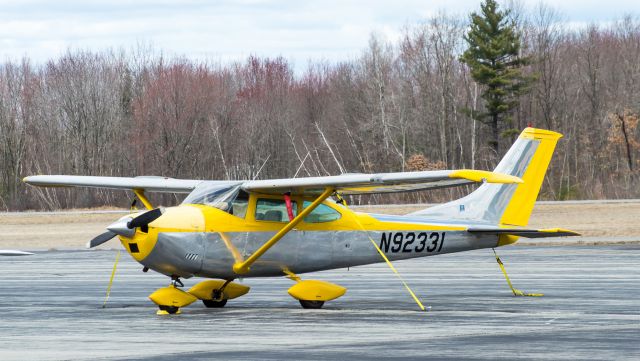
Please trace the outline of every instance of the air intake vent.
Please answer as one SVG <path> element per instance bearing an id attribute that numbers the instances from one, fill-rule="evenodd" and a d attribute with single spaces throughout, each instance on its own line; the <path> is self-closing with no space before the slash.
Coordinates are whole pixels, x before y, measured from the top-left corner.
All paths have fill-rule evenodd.
<path id="1" fill-rule="evenodd" d="M 137 243 L 129 243 L 129 248 L 131 253 L 139 253 L 139 249 Z"/>
<path id="2" fill-rule="evenodd" d="M 187 260 L 193 261 L 197 260 L 199 258 L 199 254 L 193 253 L 188 253 L 184 255 Z"/>

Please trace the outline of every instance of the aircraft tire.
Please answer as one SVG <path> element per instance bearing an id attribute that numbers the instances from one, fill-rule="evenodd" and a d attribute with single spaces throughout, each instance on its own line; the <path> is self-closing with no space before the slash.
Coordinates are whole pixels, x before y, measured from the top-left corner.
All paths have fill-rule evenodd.
<path id="1" fill-rule="evenodd" d="M 179 307 L 171 306 L 159 306 L 159 309 L 163 311 L 165 311 L 169 314 L 175 314 L 179 311 Z"/>
<path id="2" fill-rule="evenodd" d="M 299 301 L 301 305 L 304 309 L 319 309 L 323 307 L 324 303 L 324 301 L 317 301 L 303 300 L 299 300 Z"/>
<path id="3" fill-rule="evenodd" d="M 203 304 L 208 308 L 221 308 L 225 306 L 228 300 L 226 299 L 224 299 L 220 301 L 208 300 L 202 300 Z"/>

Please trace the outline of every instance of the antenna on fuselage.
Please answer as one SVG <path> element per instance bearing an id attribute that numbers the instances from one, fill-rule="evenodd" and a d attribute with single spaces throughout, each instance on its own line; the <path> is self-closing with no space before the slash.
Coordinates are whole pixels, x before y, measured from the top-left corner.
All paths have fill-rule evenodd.
<path id="1" fill-rule="evenodd" d="M 253 180 L 255 180 L 258 176 L 263 168 L 266 164 L 270 157 L 270 154 L 269 154 L 261 166 L 258 170 L 257 172 L 252 179 Z"/>

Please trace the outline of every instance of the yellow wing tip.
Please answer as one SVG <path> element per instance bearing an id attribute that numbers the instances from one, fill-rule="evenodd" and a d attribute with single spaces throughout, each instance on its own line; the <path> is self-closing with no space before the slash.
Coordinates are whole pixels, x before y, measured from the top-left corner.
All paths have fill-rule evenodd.
<path id="1" fill-rule="evenodd" d="M 520 138 L 531 139 L 552 139 L 556 140 L 564 136 L 560 133 L 549 130 L 542 129 L 530 127 L 526 127 L 523 131 L 520 136 Z"/>
<path id="2" fill-rule="evenodd" d="M 481 182 L 509 184 L 518 183 L 525 183 L 521 178 L 510 175 L 480 170 L 462 169 L 460 170 L 455 170 L 449 174 L 449 178 L 464 179 L 470 180 L 476 182 Z"/>
<path id="3" fill-rule="evenodd" d="M 568 235 L 575 236 L 580 236 L 581 234 L 571 230 L 560 228 L 549 228 L 547 229 L 540 229 L 539 232 L 552 233 L 564 233 Z"/>
<path id="4" fill-rule="evenodd" d="M 38 175 L 30 175 L 32 176 L 27 176 L 22 178 L 22 181 L 25 183 L 29 184 L 29 182 L 31 182 L 34 178 L 40 176 Z"/>

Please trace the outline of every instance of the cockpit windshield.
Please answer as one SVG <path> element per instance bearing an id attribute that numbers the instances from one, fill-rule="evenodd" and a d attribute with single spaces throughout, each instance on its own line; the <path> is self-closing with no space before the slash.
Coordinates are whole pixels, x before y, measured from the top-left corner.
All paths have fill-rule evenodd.
<path id="1" fill-rule="evenodd" d="M 226 184 L 222 185 L 213 183 L 203 183 L 195 188 L 184 200 L 181 204 L 200 204 L 217 208 L 224 211 L 242 218 L 245 216 L 248 203 L 248 194 L 241 190 L 241 184 L 232 185 Z"/>

